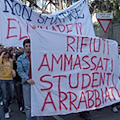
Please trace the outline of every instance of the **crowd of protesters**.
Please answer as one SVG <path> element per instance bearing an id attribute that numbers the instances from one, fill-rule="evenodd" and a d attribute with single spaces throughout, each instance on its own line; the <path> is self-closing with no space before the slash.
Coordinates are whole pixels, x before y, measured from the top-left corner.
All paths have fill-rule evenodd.
<path id="1" fill-rule="evenodd" d="M 31 85 L 34 85 L 35 83 L 33 79 L 32 80 L 31 65 L 31 56 L 30 43 L 30 39 L 25 39 L 23 43 L 23 47 L 25 48 L 18 47 L 11 47 L 7 48 L 1 45 L 0 46 L 0 120 L 1 120 L 2 116 L 2 110 L 1 106 L 3 105 L 4 116 L 7 120 L 8 119 L 11 117 L 10 114 L 11 109 L 9 107 L 13 100 L 14 99 L 16 99 L 18 104 L 19 110 L 19 111 L 24 112 L 25 112 L 26 118 L 26 120 L 31 120 Z M 43 120 L 43 117 L 41 116 L 36 116 L 36 119 L 39 120 Z"/>
<path id="2" fill-rule="evenodd" d="M 1 45 L 0 46 L 0 105 L 3 106 L 4 116 L 6 119 L 10 118 L 10 111 L 11 111 L 9 107 L 12 102 L 14 98 L 16 98 L 18 105 L 20 111 L 23 112 L 24 112 L 24 107 L 23 94 L 21 78 L 17 73 L 16 70 L 17 68 L 16 61 L 18 57 L 19 56 L 24 53 L 24 52 L 23 48 L 12 47 L 6 48 L 5 46 Z M 1 120 L 2 114 L 2 109 L 0 112 L 0 120 Z"/>

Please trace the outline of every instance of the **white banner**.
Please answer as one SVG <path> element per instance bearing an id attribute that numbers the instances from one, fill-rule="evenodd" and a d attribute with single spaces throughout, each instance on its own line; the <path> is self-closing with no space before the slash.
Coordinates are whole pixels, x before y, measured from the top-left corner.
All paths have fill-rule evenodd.
<path id="1" fill-rule="evenodd" d="M 104 107 L 120 101 L 120 81 L 118 78 L 119 65 L 118 64 L 118 45 L 116 41 L 100 38 L 94 37 L 90 37 L 75 35 L 71 35 L 58 33 L 50 31 L 42 30 L 32 30 L 33 35 L 31 35 L 32 47 L 32 68 L 33 79 L 35 80 L 36 84 L 32 86 L 32 116 L 44 116 L 59 115 L 78 112 L 83 111 L 92 110 Z"/>
<path id="2" fill-rule="evenodd" d="M 23 39 L 30 38 L 30 34 L 29 29 L 31 25 L 33 26 L 34 24 L 37 28 L 38 29 L 45 29 L 54 31 L 62 33 L 74 34 L 83 35 L 95 36 L 90 14 L 87 2 L 87 0 L 81 0 L 76 3 L 70 7 L 66 9 L 53 14 L 48 14 L 50 15 L 44 14 L 40 14 L 34 11 L 25 5 L 20 2 L 16 0 L 0 0 L 0 43 L 1 43 L 7 46 L 22 46 Z"/>

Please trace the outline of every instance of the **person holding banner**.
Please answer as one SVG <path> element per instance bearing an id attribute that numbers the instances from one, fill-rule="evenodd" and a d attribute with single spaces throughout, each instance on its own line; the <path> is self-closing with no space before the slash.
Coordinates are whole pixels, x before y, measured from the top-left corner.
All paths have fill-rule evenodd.
<path id="1" fill-rule="evenodd" d="M 31 85 L 34 85 L 35 83 L 35 82 L 32 78 L 31 63 L 31 56 L 30 43 L 30 39 L 25 39 L 23 43 L 24 50 L 24 54 L 23 54 L 20 56 L 18 58 L 16 62 L 17 64 L 17 71 L 19 75 L 22 79 L 23 88 L 23 92 L 24 104 L 25 108 L 26 120 L 30 120 L 32 119 L 31 116 Z M 36 116 L 37 120 L 43 120 L 43 117 L 41 116 Z"/>

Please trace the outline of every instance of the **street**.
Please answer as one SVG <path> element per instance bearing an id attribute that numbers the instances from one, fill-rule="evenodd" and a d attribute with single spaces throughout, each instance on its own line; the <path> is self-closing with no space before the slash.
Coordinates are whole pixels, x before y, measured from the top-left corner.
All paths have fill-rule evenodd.
<path id="1" fill-rule="evenodd" d="M 118 113 L 113 113 L 110 106 L 107 107 L 103 108 L 99 110 L 95 110 L 90 112 L 91 116 L 91 120 L 120 120 L 120 109 Z M 11 104 L 10 109 L 11 107 L 11 114 L 10 112 L 11 118 L 8 120 L 26 120 L 25 118 L 25 114 L 19 111 L 18 108 L 16 101 L 15 101 Z M 80 113 L 72 113 L 74 114 L 70 114 L 61 116 L 52 116 L 44 117 L 44 120 L 85 120 L 81 118 L 79 114 Z M 2 120 L 6 120 L 4 117 L 4 113 L 2 113 Z M 32 119 L 35 120 L 35 118 Z"/>

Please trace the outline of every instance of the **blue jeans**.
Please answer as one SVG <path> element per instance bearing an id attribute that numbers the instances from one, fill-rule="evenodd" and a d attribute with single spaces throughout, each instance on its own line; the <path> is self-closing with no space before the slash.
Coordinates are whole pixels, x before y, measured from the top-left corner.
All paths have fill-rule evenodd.
<path id="1" fill-rule="evenodd" d="M 14 97 L 14 84 L 13 80 L 1 80 L 1 88 L 3 96 L 3 101 L 4 105 L 3 108 L 5 113 L 9 112 L 8 111 L 8 108 L 10 104 L 10 102 Z"/>
<path id="2" fill-rule="evenodd" d="M 23 94 L 24 102 L 25 110 L 26 118 L 27 120 L 31 120 L 31 85 L 29 83 L 25 83 L 24 85 L 23 83 Z M 36 116 L 36 119 L 39 120 L 43 120 L 43 117 L 41 116 Z"/>

